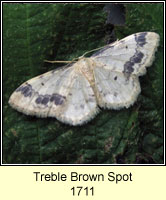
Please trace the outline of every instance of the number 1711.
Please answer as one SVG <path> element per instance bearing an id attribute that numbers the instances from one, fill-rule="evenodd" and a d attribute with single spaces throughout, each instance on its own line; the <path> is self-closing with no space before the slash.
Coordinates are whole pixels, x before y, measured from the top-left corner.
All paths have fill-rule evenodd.
<path id="1" fill-rule="evenodd" d="M 86 194 L 87 197 L 89 195 L 93 196 L 94 194 L 94 187 L 88 188 L 89 187 L 85 187 L 85 188 L 81 186 L 76 186 L 78 187 L 72 187 L 71 189 L 74 197 L 75 195 L 80 196 L 81 194 L 85 194 L 84 195 Z"/>

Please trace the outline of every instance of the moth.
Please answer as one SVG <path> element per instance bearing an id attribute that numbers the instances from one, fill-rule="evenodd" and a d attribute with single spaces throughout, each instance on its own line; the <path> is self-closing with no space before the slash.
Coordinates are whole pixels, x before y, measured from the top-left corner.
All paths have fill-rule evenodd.
<path id="1" fill-rule="evenodd" d="M 118 110 L 122 108 L 127 108 L 134 104 L 141 90 L 138 76 L 146 74 L 146 67 L 149 67 L 152 63 L 154 59 L 156 50 L 159 44 L 159 34 L 152 32 L 139 32 L 131 35 L 121 40 L 105 46 L 90 57 L 80 57 L 77 62 L 74 62 L 59 69 L 53 70 L 29 80 L 24 83 L 14 91 L 9 100 L 9 104 L 15 109 L 27 115 L 31 115 L 39 117 L 53 117 L 64 123 L 72 125 L 80 125 L 92 120 L 101 108 L 105 108 Z"/>

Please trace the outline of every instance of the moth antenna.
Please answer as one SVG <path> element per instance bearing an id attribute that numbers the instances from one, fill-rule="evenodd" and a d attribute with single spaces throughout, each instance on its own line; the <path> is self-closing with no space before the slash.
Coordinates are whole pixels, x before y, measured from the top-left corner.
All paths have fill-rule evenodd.
<path id="1" fill-rule="evenodd" d="M 78 57 L 81 58 L 85 56 L 85 55 L 94 51 L 100 50 L 101 49 L 105 47 L 106 47 L 106 45 L 101 47 L 85 52 L 82 56 Z"/>
<path id="2" fill-rule="evenodd" d="M 68 63 L 77 62 L 73 60 L 74 61 L 54 61 L 44 60 L 44 62 L 53 63 Z"/>
<path id="3" fill-rule="evenodd" d="M 82 56 L 75 58 L 73 58 L 72 61 L 54 61 L 44 60 L 44 62 L 53 63 L 69 63 L 78 62 L 76 61 L 82 58 L 87 54 L 100 49 L 104 48 L 106 46 L 103 46 L 98 48 L 85 52 Z"/>

